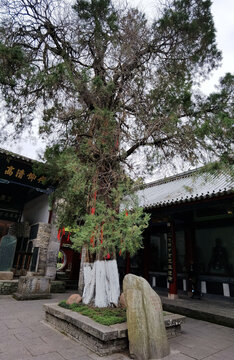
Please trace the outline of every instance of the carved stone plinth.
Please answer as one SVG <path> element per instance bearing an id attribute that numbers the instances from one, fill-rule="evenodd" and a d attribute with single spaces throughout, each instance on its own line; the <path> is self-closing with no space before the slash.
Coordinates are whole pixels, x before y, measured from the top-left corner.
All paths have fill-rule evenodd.
<path id="1" fill-rule="evenodd" d="M 13 296 L 15 299 L 20 300 L 25 300 L 40 299 L 49 298 L 51 297 L 50 290 L 50 279 L 45 277 L 33 276 L 25 276 L 19 278 L 18 286 L 18 290 L 17 291 Z"/>

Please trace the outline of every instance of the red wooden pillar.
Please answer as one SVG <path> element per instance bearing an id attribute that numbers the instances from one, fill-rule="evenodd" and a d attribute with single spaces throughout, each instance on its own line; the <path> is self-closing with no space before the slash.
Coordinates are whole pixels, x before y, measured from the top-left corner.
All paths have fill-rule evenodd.
<path id="1" fill-rule="evenodd" d="M 187 221 L 185 225 L 185 236 L 186 256 L 186 266 L 187 274 L 189 274 L 191 265 L 194 261 L 194 235 L 195 231 L 194 229 L 194 225 L 191 219 L 189 220 L 191 221 Z M 193 295 L 192 294 L 192 286 L 191 281 L 187 280 L 187 289 L 186 289 L 189 296 Z"/>
<path id="2" fill-rule="evenodd" d="M 173 299 L 177 298 L 178 297 L 177 290 L 177 281 L 176 260 L 176 241 L 175 230 L 173 221 L 170 221 L 167 225 L 167 231 L 168 251 L 168 275 L 169 289 L 168 298 Z"/>

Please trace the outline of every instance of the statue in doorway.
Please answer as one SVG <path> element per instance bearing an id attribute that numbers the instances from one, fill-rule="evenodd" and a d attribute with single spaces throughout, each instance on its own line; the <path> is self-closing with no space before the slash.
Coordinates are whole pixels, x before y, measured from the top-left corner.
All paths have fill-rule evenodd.
<path id="1" fill-rule="evenodd" d="M 219 238 L 218 237 L 215 241 L 215 245 L 216 244 L 212 251 L 211 259 L 210 259 L 208 267 L 208 271 L 212 271 L 220 273 L 229 273 L 229 268 L 228 257 L 227 252 L 224 246 L 222 246 L 222 240 Z"/>

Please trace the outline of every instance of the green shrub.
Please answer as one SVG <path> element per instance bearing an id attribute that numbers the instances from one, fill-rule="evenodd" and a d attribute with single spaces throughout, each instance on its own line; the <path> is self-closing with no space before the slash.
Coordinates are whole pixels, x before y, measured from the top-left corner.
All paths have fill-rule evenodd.
<path id="1" fill-rule="evenodd" d="M 70 306 L 66 304 L 66 300 L 63 300 L 59 302 L 59 306 L 60 306 L 64 308 L 69 309 L 70 307 Z"/>

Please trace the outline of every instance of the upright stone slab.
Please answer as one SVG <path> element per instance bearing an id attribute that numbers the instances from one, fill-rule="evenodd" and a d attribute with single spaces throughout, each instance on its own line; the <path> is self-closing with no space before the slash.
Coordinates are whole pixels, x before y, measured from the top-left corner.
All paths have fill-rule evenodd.
<path id="1" fill-rule="evenodd" d="M 37 273 L 41 276 L 45 276 L 46 272 L 46 266 L 48 249 L 51 232 L 51 224 L 43 223 L 38 223 L 38 227 L 37 236 L 33 241 L 34 248 L 37 247 L 39 248 L 39 255 L 38 260 Z"/>
<path id="2" fill-rule="evenodd" d="M 2 237 L 0 244 L 0 271 L 10 271 L 12 267 L 14 259 L 15 250 L 17 241 L 16 237 L 11 235 L 6 235 Z"/>
<path id="3" fill-rule="evenodd" d="M 56 211 L 54 210 L 52 212 L 51 227 L 50 238 L 49 239 L 47 255 L 46 266 L 46 276 L 50 278 L 51 280 L 55 280 L 56 276 L 57 266 L 57 257 L 59 252 L 60 244 L 60 243 L 57 238 L 57 231 L 58 233 L 57 224 Z M 56 209 L 56 204 L 55 207 Z"/>
<path id="4" fill-rule="evenodd" d="M 129 274 L 125 276 L 123 283 L 123 290 L 127 308 L 127 321 L 130 355 L 131 357 L 139 360 L 160 359 L 170 354 L 170 352 L 164 321 L 162 307 L 160 298 L 150 286 L 146 280 L 141 277 L 136 276 L 132 274 Z"/>

